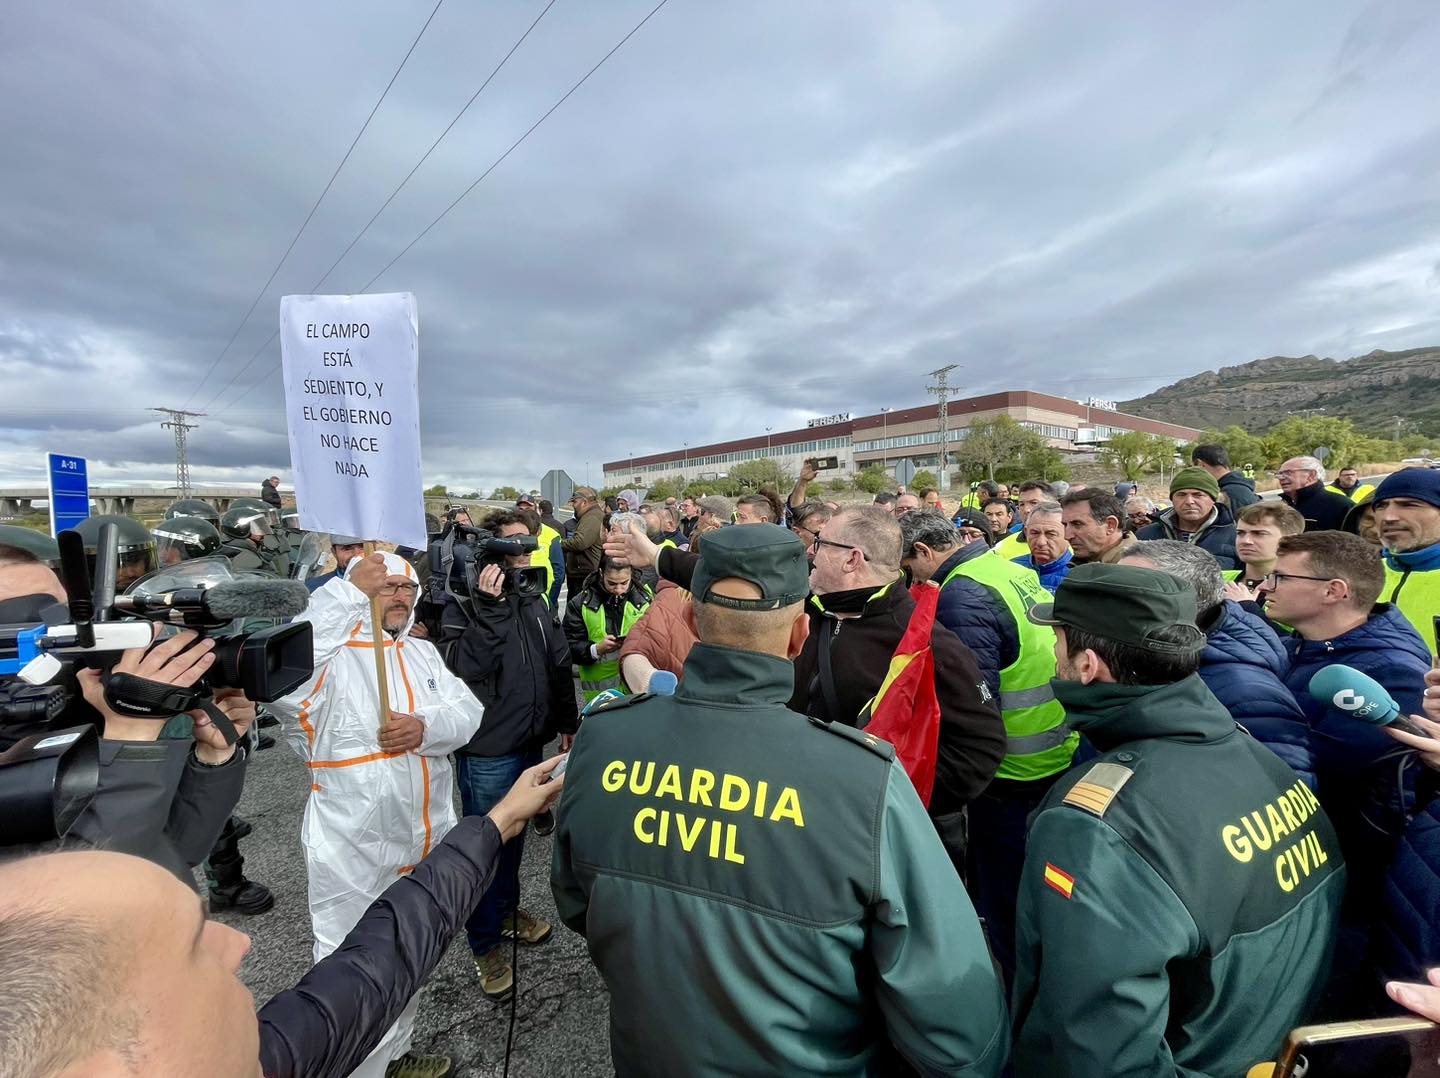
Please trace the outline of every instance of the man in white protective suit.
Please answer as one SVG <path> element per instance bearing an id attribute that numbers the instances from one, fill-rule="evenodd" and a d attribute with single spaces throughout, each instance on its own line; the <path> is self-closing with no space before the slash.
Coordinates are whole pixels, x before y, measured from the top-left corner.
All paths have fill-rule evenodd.
<path id="1" fill-rule="evenodd" d="M 380 553 L 352 560 L 344 575 L 315 590 L 303 618 L 314 626 L 314 673 L 303 687 L 271 707 L 284 718 L 286 738 L 308 766 L 312 785 L 302 824 L 316 962 L 335 950 L 369 905 L 399 877 L 409 872 L 455 824 L 453 772 L 448 754 L 467 743 L 478 729 L 484 711 L 467 686 L 447 669 L 434 645 L 409 636 L 419 584 L 414 568 L 396 554 Z M 443 1078 L 453 1072 L 449 1058 L 409 1053 L 418 995 L 354 1075 L 363 1078 Z M 391 719 L 381 730 L 370 604 L 372 595 L 380 599 Z"/>

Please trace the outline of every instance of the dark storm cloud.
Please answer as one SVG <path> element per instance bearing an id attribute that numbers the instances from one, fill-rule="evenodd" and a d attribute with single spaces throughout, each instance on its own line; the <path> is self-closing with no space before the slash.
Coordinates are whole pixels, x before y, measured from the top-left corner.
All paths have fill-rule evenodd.
<path id="1" fill-rule="evenodd" d="M 955 361 L 963 390 L 1022 388 L 1125 398 L 1196 371 L 1274 353 L 1346 355 L 1440 341 L 1440 140 L 1436 110 L 1440 16 L 1429 2 L 1181 6 L 1010 4 L 985 12 L 942 3 L 713 5 L 674 0 L 374 288 L 413 291 L 420 302 L 425 475 L 465 488 L 531 481 L 556 464 L 598 479 L 601 460 L 801 424 L 807 415 L 921 403 L 925 370 Z M 210 412 L 191 445 L 199 476 L 240 481 L 287 463 L 274 330 L 279 295 L 309 291 L 542 6 L 445 4 L 314 220 L 213 375 L 199 385 L 383 87 L 431 5 L 59 5 L 12 3 L 1 44 L 0 361 L 8 379 L 0 405 L 0 474 L 34 480 L 43 448 L 91 453 L 102 477 L 167 478 L 172 440 L 146 408 L 186 403 Z M 651 3 L 561 1 L 322 289 L 357 291 L 636 22 Z"/>

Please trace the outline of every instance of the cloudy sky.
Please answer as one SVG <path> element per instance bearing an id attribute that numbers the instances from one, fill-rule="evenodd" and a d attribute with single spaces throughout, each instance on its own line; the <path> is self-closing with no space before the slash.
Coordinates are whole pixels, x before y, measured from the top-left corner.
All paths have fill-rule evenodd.
<path id="1" fill-rule="evenodd" d="M 1273 354 L 1350 355 L 1440 342 L 1440 8 L 1431 1 L 1192 4 L 712 2 L 672 0 L 371 290 L 415 292 L 420 310 L 425 477 L 461 488 L 533 483 L 551 466 L 598 480 L 601 460 L 801 424 L 807 416 L 921 404 L 925 370 L 955 361 L 962 390 L 1030 389 L 1125 399 L 1194 372 Z M 544 7 L 546 0 L 444 1 L 318 212 L 243 327 L 243 317 L 433 7 L 432 0 L 233 4 L 7 0 L 0 38 L 0 480 L 43 482 L 43 449 L 86 454 L 98 482 L 173 478 L 172 439 L 144 409 L 161 404 L 208 411 L 191 449 L 197 480 L 250 482 L 289 465 L 274 331 L 281 294 L 308 293 Z M 318 291 L 357 292 L 654 6 L 656 0 L 557 0 L 501 72 Z"/>

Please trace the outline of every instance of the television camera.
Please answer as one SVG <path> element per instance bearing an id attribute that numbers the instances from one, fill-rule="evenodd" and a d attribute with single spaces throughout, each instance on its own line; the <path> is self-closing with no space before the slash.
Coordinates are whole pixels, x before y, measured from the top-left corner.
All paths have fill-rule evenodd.
<path id="1" fill-rule="evenodd" d="M 233 630 L 238 619 L 285 619 L 303 612 L 309 596 L 302 582 L 234 577 L 222 559 L 200 559 L 157 571 L 137 581 L 124 596 L 116 596 L 119 538 L 116 525 L 107 523 L 100 528 L 92 578 L 89 574 L 84 540 L 74 531 L 62 531 L 57 538 L 66 604 L 38 595 L 12 598 L 0 604 L 0 727 L 41 729 L 22 737 L 0 757 L 0 845 L 41 841 L 63 835 L 93 797 L 98 779 L 98 732 L 92 722 L 56 729 L 78 692 L 73 672 L 80 666 L 104 671 L 107 706 L 119 713 L 163 722 L 176 714 L 202 708 L 231 745 L 238 739 L 235 727 L 213 701 L 215 689 L 238 688 L 253 702 L 273 701 L 301 686 L 312 674 L 313 653 L 310 623 L 270 625 L 251 632 Z M 181 689 L 111 670 L 124 650 L 148 647 L 157 636 L 156 625 L 191 629 L 215 639 L 214 660 L 198 684 Z"/>

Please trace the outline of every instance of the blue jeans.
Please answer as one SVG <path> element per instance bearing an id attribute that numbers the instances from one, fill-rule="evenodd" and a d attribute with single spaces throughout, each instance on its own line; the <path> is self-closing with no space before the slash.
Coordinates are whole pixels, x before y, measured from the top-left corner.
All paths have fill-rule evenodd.
<path id="1" fill-rule="evenodd" d="M 485 815 L 505 796 L 523 771 L 539 763 L 542 757 L 538 751 L 491 757 L 456 754 L 457 777 L 464 816 Z M 517 873 L 523 850 L 523 832 L 502 846 L 495 877 L 466 924 L 467 935 L 472 952 L 479 957 L 502 942 L 502 923 L 505 917 L 513 913 L 518 903 Z"/>

